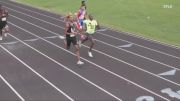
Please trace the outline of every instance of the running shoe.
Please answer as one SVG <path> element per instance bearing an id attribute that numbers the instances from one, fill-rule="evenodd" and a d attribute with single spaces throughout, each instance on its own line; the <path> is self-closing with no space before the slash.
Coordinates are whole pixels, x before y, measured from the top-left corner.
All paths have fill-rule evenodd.
<path id="1" fill-rule="evenodd" d="M 83 65 L 85 63 L 81 61 L 78 61 L 77 64 L 79 65 Z"/>
<path id="2" fill-rule="evenodd" d="M 89 57 L 93 58 L 91 57 L 93 57 L 92 52 L 88 52 Z"/>

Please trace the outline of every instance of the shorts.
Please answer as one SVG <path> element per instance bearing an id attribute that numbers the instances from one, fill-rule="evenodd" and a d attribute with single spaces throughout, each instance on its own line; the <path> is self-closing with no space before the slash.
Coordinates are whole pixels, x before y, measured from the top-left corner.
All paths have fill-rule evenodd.
<path id="1" fill-rule="evenodd" d="M 88 40 L 92 43 L 94 43 L 94 34 L 90 34 L 86 33 L 85 36 L 86 34 L 86 39 L 84 40 Z"/>
<path id="2" fill-rule="evenodd" d="M 84 19 L 79 19 L 80 26 L 83 26 L 83 23 Z"/>
<path id="3" fill-rule="evenodd" d="M 0 21 L 0 30 L 2 30 L 7 24 L 7 22 L 5 21 Z"/>
<path id="4" fill-rule="evenodd" d="M 71 35 L 66 35 L 66 36 L 67 49 L 69 49 L 72 42 L 74 44 L 72 45 L 77 45 L 77 40 L 76 36 L 72 37 L 69 36 Z"/>

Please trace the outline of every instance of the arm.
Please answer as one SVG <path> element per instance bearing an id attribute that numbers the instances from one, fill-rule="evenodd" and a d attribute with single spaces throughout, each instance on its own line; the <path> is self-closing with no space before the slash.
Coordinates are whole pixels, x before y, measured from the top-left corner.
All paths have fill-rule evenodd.
<path id="1" fill-rule="evenodd" d="M 64 32 L 66 36 L 67 32 L 68 28 L 69 28 L 69 25 L 66 21 L 65 26 L 65 32 Z"/>
<path id="2" fill-rule="evenodd" d="M 100 26 L 98 22 L 97 21 L 96 29 L 100 29 Z"/>
<path id="3" fill-rule="evenodd" d="M 87 29 L 87 25 L 88 24 L 84 23 L 82 29 L 82 33 L 85 33 Z"/>
<path id="4" fill-rule="evenodd" d="M 10 16 L 9 15 L 8 11 L 6 9 L 5 11 L 6 17 Z"/>

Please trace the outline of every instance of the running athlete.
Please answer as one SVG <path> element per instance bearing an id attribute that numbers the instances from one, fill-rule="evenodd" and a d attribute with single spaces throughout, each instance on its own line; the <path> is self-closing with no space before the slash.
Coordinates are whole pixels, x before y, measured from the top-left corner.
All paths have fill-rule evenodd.
<path id="1" fill-rule="evenodd" d="M 9 30 L 9 28 L 7 24 L 8 11 L 2 8 L 2 6 L 0 3 L 0 40 L 2 40 L 3 36 L 3 31 L 5 34 L 6 37 Z"/>
<path id="2" fill-rule="evenodd" d="M 79 20 L 79 22 L 82 28 L 83 25 L 83 22 L 85 18 L 86 12 L 86 5 L 85 1 L 82 1 L 81 4 L 81 6 L 78 12 L 77 17 Z"/>
<path id="3" fill-rule="evenodd" d="M 92 53 L 92 49 L 93 49 L 95 43 L 93 37 L 95 33 L 96 28 L 97 29 L 100 29 L 100 27 L 96 20 L 94 20 L 92 15 L 87 16 L 90 18 L 88 20 L 87 18 L 84 22 L 83 30 L 84 28 L 86 38 L 82 40 L 82 44 L 83 43 L 88 40 L 89 40 L 91 44 L 88 52 L 89 57 L 93 57 Z"/>
<path id="4" fill-rule="evenodd" d="M 71 43 L 74 45 L 76 54 L 77 56 L 78 61 L 77 64 L 80 65 L 85 64 L 81 61 L 80 60 L 80 54 L 79 47 L 77 43 L 77 38 L 76 37 L 77 33 L 75 32 L 76 30 L 75 31 L 75 26 L 73 22 L 73 17 L 71 13 L 69 13 L 66 20 L 65 24 L 65 28 L 66 40 L 66 47 L 69 51 Z"/>

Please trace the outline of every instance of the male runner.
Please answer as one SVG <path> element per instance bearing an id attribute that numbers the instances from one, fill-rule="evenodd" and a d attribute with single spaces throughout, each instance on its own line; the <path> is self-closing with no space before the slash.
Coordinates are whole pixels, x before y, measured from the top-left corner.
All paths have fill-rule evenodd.
<path id="1" fill-rule="evenodd" d="M 75 26 L 73 22 L 73 17 L 71 13 L 69 13 L 66 20 L 65 24 L 65 28 L 66 40 L 66 48 L 69 49 L 70 49 L 70 46 L 72 42 L 75 48 L 76 53 L 78 61 L 77 64 L 80 65 L 85 64 L 81 61 L 80 60 L 80 54 L 79 47 L 77 43 L 77 38 L 76 37 L 77 33 L 75 32 L 76 30 L 75 31 Z"/>
<path id="2" fill-rule="evenodd" d="M 9 32 L 9 28 L 7 24 L 8 11 L 2 8 L 2 6 L 0 3 L 0 40 L 2 40 L 3 36 L 3 31 L 5 34 L 6 37 L 7 35 L 8 30 Z"/>
<path id="3" fill-rule="evenodd" d="M 93 47 L 95 43 L 93 37 L 95 33 L 96 28 L 99 29 L 100 29 L 100 27 L 96 20 L 94 20 L 92 15 L 87 16 L 90 18 L 88 20 L 87 18 L 84 22 L 84 24 L 83 28 L 85 32 L 86 37 L 84 37 L 86 38 L 82 40 L 82 44 L 83 43 L 88 40 L 89 40 L 91 44 L 88 52 L 89 57 L 93 57 L 92 52 Z"/>

